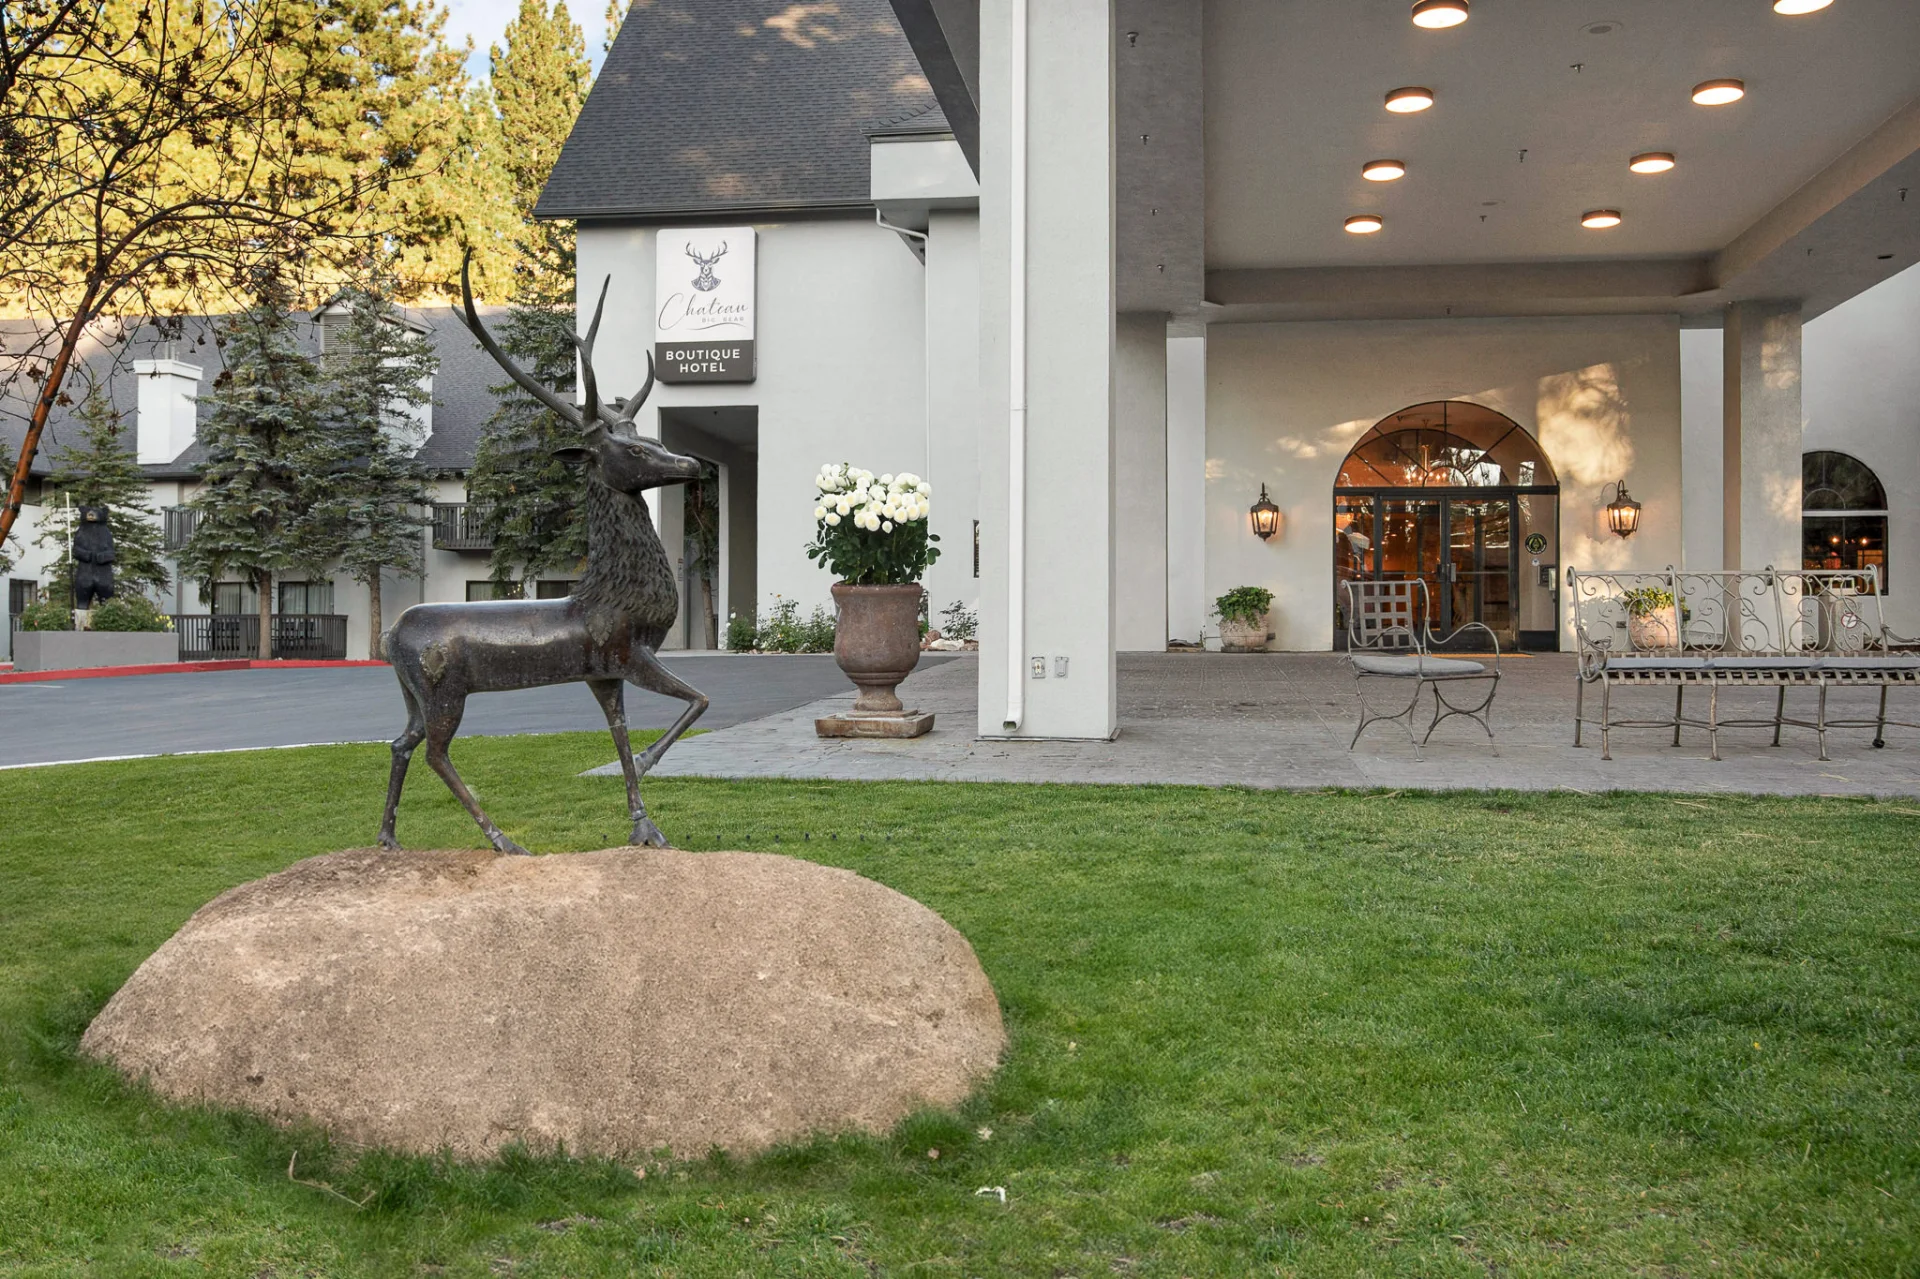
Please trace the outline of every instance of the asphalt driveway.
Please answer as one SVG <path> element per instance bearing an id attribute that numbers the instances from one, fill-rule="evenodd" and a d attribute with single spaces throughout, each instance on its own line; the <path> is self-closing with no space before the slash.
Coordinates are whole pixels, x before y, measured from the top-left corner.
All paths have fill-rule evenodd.
<path id="1" fill-rule="evenodd" d="M 394 676 L 385 666 L 218 672 L 86 679 L 0 685 L 0 767 L 185 752 L 390 740 L 404 727 L 404 709 Z M 702 729 L 724 728 L 853 689 L 829 655 L 771 655 L 669 654 L 666 664 L 709 696 L 712 704 L 697 726 Z M 591 694 L 581 685 L 476 695 L 469 703 L 459 735 L 500 735 L 605 729 L 605 722 Z M 683 703 L 628 686 L 628 720 L 633 728 L 665 728 L 679 715 Z M 946 655 L 926 654 L 923 666 L 950 660 Z"/>

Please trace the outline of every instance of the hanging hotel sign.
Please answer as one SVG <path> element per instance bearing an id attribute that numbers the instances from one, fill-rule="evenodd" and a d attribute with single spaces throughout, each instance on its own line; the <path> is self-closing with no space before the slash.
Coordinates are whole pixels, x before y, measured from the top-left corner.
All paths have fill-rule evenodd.
<path id="1" fill-rule="evenodd" d="M 656 236 L 655 360 L 657 377 L 662 383 L 755 381 L 756 232 L 750 227 L 661 228 Z"/>

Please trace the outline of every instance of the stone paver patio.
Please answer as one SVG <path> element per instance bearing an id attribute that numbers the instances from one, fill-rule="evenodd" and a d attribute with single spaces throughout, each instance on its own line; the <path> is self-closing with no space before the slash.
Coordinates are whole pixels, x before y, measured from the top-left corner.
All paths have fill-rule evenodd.
<path id="1" fill-rule="evenodd" d="M 1352 753 L 1346 747 L 1358 718 L 1353 682 L 1343 656 L 1332 654 L 1168 654 L 1122 654 L 1119 667 L 1120 735 L 1112 742 L 1005 742 L 974 738 L 976 658 L 918 671 L 900 690 L 908 703 L 938 713 L 934 732 L 913 741 L 821 740 L 812 731 L 815 717 L 844 710 L 854 692 L 682 741 L 654 772 L 669 776 L 1237 785 L 1282 788 L 1539 789 L 1920 796 L 1920 732 L 1889 728 L 1886 749 L 1873 750 L 1870 729 L 1835 730 L 1829 734 L 1831 761 L 1820 762 L 1812 731 L 1786 728 L 1780 748 L 1769 747 L 1771 729 L 1722 730 L 1722 762 L 1708 761 L 1705 730 L 1686 730 L 1679 749 L 1657 728 L 1615 731 L 1612 761 L 1601 761 L 1596 732 L 1578 750 L 1571 745 L 1575 662 L 1570 654 L 1506 658 L 1493 716 L 1496 744 L 1465 718 L 1448 719 L 1418 753 L 1395 724 L 1374 724 Z M 1666 690 L 1616 691 L 1615 714 L 1650 716 L 1672 709 Z M 1773 690 L 1722 692 L 1723 717 L 1771 714 Z M 1848 690 L 1832 694 L 1829 715 L 1853 717 L 1871 711 L 1872 692 Z M 1913 718 L 1912 691 L 1895 689 L 1889 711 L 1896 718 Z M 1812 718 L 1812 691 L 1790 692 L 1789 714 Z"/>

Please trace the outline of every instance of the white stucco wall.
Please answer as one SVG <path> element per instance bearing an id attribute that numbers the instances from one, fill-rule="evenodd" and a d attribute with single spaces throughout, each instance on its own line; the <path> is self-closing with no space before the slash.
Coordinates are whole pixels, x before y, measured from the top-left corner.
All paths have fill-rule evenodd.
<path id="1" fill-rule="evenodd" d="M 1170 336 L 1167 343 L 1167 494 L 1166 498 L 1167 638 L 1199 643 L 1208 618 L 1205 591 L 1206 336 Z"/>
<path id="2" fill-rule="evenodd" d="M 1681 554 L 1680 346 L 1677 320 L 1669 316 L 1490 320 L 1212 325 L 1207 337 L 1206 592 L 1208 600 L 1239 584 L 1273 589 L 1275 648 L 1326 650 L 1333 640 L 1332 487 L 1340 463 L 1357 438 L 1380 419 L 1418 402 L 1458 397 L 1510 416 L 1541 443 L 1561 484 L 1558 538 L 1547 554 L 1559 567 L 1663 567 Z M 1624 542 L 1606 530 L 1604 508 L 1621 478 L 1643 506 L 1640 533 Z M 1264 480 L 1284 514 L 1283 532 L 1265 544 L 1252 535 L 1245 514 Z"/>
<path id="3" fill-rule="evenodd" d="M 928 472 L 927 273 L 897 235 L 865 219 L 822 219 L 758 225 L 757 380 L 751 383 L 656 385 L 649 408 L 751 406 L 758 408 L 758 479 L 757 578 L 762 609 L 778 594 L 799 601 L 803 614 L 817 604 L 830 606 L 829 576 L 803 555 L 813 532 L 811 478 L 824 462 L 843 459 L 879 472 Z M 578 281 L 583 328 L 604 278 L 613 279 L 595 358 L 599 383 L 610 394 L 631 394 L 643 381 L 652 338 L 656 230 L 649 227 L 586 227 L 578 234 Z M 952 558 L 929 584 L 936 608 L 970 595 L 972 511 L 966 510 L 965 448 L 936 455 L 935 528 Z M 941 247 L 965 255 L 964 236 L 957 232 Z M 642 429 L 658 434 L 658 416 L 642 412 Z M 969 296 L 951 304 L 962 314 L 972 304 Z M 964 569 L 965 583 L 956 585 L 948 573 Z"/>
<path id="4" fill-rule="evenodd" d="M 942 556 L 925 578 L 933 625 L 940 626 L 942 612 L 959 600 L 978 615 L 980 598 L 979 581 L 974 571 L 973 526 L 979 515 L 979 422 L 981 411 L 979 369 L 979 219 L 976 211 L 935 211 L 930 218 L 925 269 L 925 345 L 927 366 L 927 424 L 932 460 L 920 468 L 934 486 L 931 528 L 941 539 Z"/>
<path id="5" fill-rule="evenodd" d="M 1887 563 L 1888 590 L 1883 605 L 1888 625 L 1909 637 L 1920 633 L 1920 269 L 1912 268 L 1807 323 L 1803 331 L 1805 450 L 1831 449 L 1852 455 L 1874 471 L 1887 493 L 1889 516 Z"/>
<path id="6" fill-rule="evenodd" d="M 1165 316 L 1154 314 L 1121 314 L 1116 325 L 1114 425 L 1114 506 L 1115 646 L 1122 651 L 1161 651 L 1167 641 L 1167 345 Z"/>
<path id="7" fill-rule="evenodd" d="M 1888 591 L 1883 606 L 1888 625 L 1906 635 L 1920 634 L 1920 268 L 1911 268 L 1805 324 L 1802 351 L 1804 450 L 1833 450 L 1849 454 L 1872 468 L 1886 490 L 1889 506 L 1887 565 Z M 1716 329 L 1682 333 L 1687 521 L 1687 563 L 1694 567 L 1721 567 L 1721 490 L 1722 331 Z"/>

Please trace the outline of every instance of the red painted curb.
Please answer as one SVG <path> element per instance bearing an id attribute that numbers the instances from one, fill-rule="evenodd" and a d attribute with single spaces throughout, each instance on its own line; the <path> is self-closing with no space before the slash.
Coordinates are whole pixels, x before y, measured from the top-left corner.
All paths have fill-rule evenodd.
<path id="1" fill-rule="evenodd" d="M 259 669 L 263 670 L 344 667 L 386 666 L 387 662 L 367 660 L 335 661 L 309 660 L 237 660 L 209 661 L 83 668 L 68 670 L 0 673 L 0 684 L 181 673 L 197 673 Z"/>

